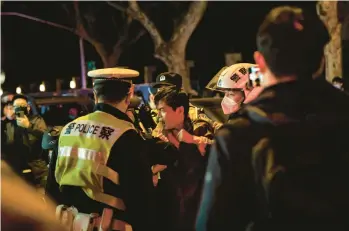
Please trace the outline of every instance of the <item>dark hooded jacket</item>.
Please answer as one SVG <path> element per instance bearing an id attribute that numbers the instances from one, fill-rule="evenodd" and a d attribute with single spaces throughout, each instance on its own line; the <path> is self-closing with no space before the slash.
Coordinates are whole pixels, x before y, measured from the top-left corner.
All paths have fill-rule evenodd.
<path id="1" fill-rule="evenodd" d="M 348 229 L 349 205 L 349 147 L 347 134 L 349 130 L 349 96 L 333 87 L 322 79 L 304 82 L 298 81 L 283 83 L 266 88 L 256 100 L 242 110 L 239 117 L 232 120 L 220 129 L 215 139 L 216 143 L 212 146 L 206 174 L 202 200 L 196 226 L 197 230 L 319 230 Z"/>

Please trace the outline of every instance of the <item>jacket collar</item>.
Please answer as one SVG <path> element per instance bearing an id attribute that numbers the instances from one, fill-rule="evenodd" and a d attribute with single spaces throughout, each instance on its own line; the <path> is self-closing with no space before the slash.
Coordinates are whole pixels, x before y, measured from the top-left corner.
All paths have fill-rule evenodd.
<path id="1" fill-rule="evenodd" d="M 102 103 L 97 103 L 94 108 L 94 111 L 101 111 L 109 114 L 119 119 L 129 122 L 133 124 L 132 120 L 124 113 L 118 109 L 108 104 Z"/>

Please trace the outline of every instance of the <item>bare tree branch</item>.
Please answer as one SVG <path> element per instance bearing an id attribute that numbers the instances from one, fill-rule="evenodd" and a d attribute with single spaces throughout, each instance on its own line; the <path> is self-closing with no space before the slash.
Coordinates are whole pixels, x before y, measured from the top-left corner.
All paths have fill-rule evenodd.
<path id="1" fill-rule="evenodd" d="M 79 4 L 78 1 L 74 1 L 74 7 L 76 18 L 76 29 L 79 33 L 80 36 L 92 44 L 99 43 L 89 35 L 83 24 L 82 18 L 81 15 L 79 8 Z"/>
<path id="2" fill-rule="evenodd" d="M 186 44 L 195 29 L 202 18 L 203 15 L 207 8 L 208 3 L 209 2 L 205 1 L 200 0 L 202 1 L 196 1 L 191 3 L 189 9 L 187 13 L 177 25 L 175 29 L 170 41 L 173 42 L 177 42 L 181 44 L 185 47 Z"/>
<path id="3" fill-rule="evenodd" d="M 17 16 L 23 18 L 24 18 L 41 23 L 45 24 L 58 28 L 63 29 L 67 31 L 71 32 L 79 36 L 82 36 L 78 33 L 80 32 L 74 28 L 72 28 L 59 24 L 45 20 L 35 17 L 20 13 L 16 12 L 1 12 L 1 16 Z"/>
<path id="4" fill-rule="evenodd" d="M 129 1 L 129 6 L 130 7 L 126 8 L 123 7 L 118 4 L 111 2 L 107 2 L 109 5 L 116 9 L 120 11 L 125 12 L 129 15 L 134 19 L 140 22 L 148 32 L 152 38 L 154 42 L 155 49 L 159 48 L 160 47 L 164 44 L 164 42 L 161 35 L 155 25 L 149 18 L 140 8 L 137 2 L 135 1 Z"/>
<path id="5" fill-rule="evenodd" d="M 62 3 L 62 8 L 66 14 L 65 16 L 69 22 L 69 25 L 75 25 L 75 20 L 74 9 L 70 8 L 69 7 L 68 3 Z M 72 17 L 70 16 L 74 15 L 74 17 Z"/>
<path id="6" fill-rule="evenodd" d="M 142 29 L 133 39 L 128 42 L 128 45 L 131 45 L 138 41 L 141 37 L 145 35 L 147 32 L 146 30 Z"/>
<path id="7" fill-rule="evenodd" d="M 117 4 L 116 3 L 107 1 L 107 4 L 119 11 L 126 13 L 127 13 L 127 8 L 121 5 Z"/>

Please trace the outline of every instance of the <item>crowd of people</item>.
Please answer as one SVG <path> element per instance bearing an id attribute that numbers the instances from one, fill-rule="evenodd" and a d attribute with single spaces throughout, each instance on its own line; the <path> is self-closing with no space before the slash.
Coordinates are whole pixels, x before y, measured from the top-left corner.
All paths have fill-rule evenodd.
<path id="1" fill-rule="evenodd" d="M 215 230 L 329 230 L 349 228 L 349 152 L 346 133 L 349 129 L 349 95 L 343 91 L 343 83 L 340 78 L 333 78 L 333 86 L 321 77 L 324 63 L 324 47 L 330 40 L 328 32 L 320 19 L 306 15 L 300 8 L 284 6 L 272 9 L 259 28 L 257 35 L 257 50 L 254 54 L 255 64 L 239 63 L 223 69 L 217 75 L 217 82 L 212 90 L 224 94 L 221 104 L 223 113 L 230 116 L 226 122 L 220 123 L 209 118 L 202 109 L 196 107 L 190 103 L 188 94 L 182 91 L 182 78 L 179 74 L 167 72 L 160 74 L 150 89 L 149 107 L 129 111 L 131 100 L 135 95 L 132 80 L 140 74 L 130 69 L 114 68 L 95 70 L 87 73 L 93 80 L 95 107 L 93 112 L 74 119 L 63 127 L 48 128 L 41 117 L 31 115 L 27 97 L 16 95 L 5 104 L 2 125 L 2 158 L 20 175 L 25 176 L 25 170 L 32 172 L 34 185 L 44 185 L 40 182 L 45 178 L 45 200 L 57 205 L 56 215 L 59 222 L 52 221 L 52 231 L 61 225 L 70 230 L 164 230 L 168 231 Z M 250 70 L 258 66 L 258 78 L 251 79 Z M 42 150 L 50 150 L 51 156 L 46 161 Z M 5 214 L 9 214 L 11 205 L 6 204 Z M 41 166 L 44 162 L 49 161 L 48 169 Z M 10 195 L 8 186 L 1 190 Z"/>

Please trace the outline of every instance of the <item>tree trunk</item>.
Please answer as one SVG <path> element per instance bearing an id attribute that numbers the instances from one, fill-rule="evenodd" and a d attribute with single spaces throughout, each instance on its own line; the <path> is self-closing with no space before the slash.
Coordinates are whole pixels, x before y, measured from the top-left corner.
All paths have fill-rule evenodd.
<path id="1" fill-rule="evenodd" d="M 112 52 L 108 52 L 102 44 L 94 44 L 94 46 L 101 59 L 103 63 L 103 67 L 105 68 L 109 68 L 117 66 L 119 59 L 121 55 L 122 51 L 121 46 L 115 49 L 114 48 Z"/>
<path id="2" fill-rule="evenodd" d="M 180 18 L 179 24 L 175 28 L 170 40 L 165 42 L 155 25 L 141 9 L 136 1 L 129 1 L 129 7 L 126 12 L 133 18 L 141 23 L 149 33 L 154 43 L 155 51 L 154 56 L 165 63 L 169 71 L 172 71 L 182 75 L 183 79 L 183 88 L 188 94 L 199 95 L 196 91 L 192 89 L 186 65 L 185 52 L 188 41 L 198 24 L 202 18 L 204 13 L 207 8 L 208 1 L 195 1 L 190 4 L 188 12 Z M 115 8 L 120 9 L 117 5 L 109 3 L 111 5 Z"/>
<path id="3" fill-rule="evenodd" d="M 337 3 L 338 16 L 339 20 L 342 24 L 342 59 L 343 73 L 342 77 L 344 81 L 344 86 L 346 91 L 348 91 L 349 87 L 349 3 L 347 2 L 341 1 Z"/>
<path id="4" fill-rule="evenodd" d="M 331 82 L 334 77 L 338 76 L 342 77 L 342 60 L 341 37 L 341 24 L 338 20 L 337 13 L 337 1 L 318 1 L 318 13 L 321 19 L 326 26 L 329 32 L 331 37 L 331 41 L 326 45 L 324 52 L 326 60 L 326 79 Z"/>
<path id="5" fill-rule="evenodd" d="M 103 63 L 104 68 L 107 68 L 116 67 L 119 61 L 120 55 L 121 55 L 121 51 L 117 52 L 114 52 L 109 55 L 103 56 L 101 56 L 102 61 Z"/>
<path id="6" fill-rule="evenodd" d="M 197 96 L 198 94 L 191 86 L 191 82 L 189 78 L 187 66 L 186 61 L 185 49 L 181 49 L 179 46 L 173 45 L 169 47 L 165 45 L 156 50 L 155 57 L 163 62 L 167 67 L 169 72 L 179 73 L 182 77 L 182 86 L 185 92 L 190 94 L 193 95 Z"/>

